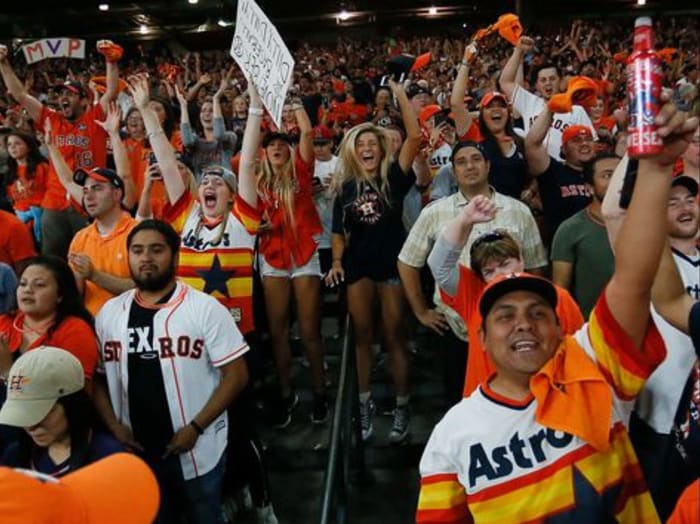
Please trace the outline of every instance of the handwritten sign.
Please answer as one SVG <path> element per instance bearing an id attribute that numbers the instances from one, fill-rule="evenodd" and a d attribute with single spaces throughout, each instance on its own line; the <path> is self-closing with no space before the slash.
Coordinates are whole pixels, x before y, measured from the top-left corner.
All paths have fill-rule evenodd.
<path id="1" fill-rule="evenodd" d="M 230 51 L 231 55 L 242 70 L 247 80 L 255 85 L 264 104 L 277 126 L 281 127 L 282 108 L 292 80 L 294 61 L 278 31 L 254 0 L 238 0 L 236 28 Z"/>
<path id="2" fill-rule="evenodd" d="M 32 64 L 45 59 L 60 58 L 64 58 L 85 59 L 85 40 L 69 38 L 48 38 L 35 41 L 30 44 L 25 44 L 22 48 L 27 64 Z"/>

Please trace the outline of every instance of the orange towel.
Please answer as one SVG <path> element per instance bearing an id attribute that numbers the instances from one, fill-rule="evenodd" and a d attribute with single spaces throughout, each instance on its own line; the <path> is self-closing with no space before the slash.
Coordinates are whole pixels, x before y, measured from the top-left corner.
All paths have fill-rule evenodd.
<path id="1" fill-rule="evenodd" d="M 570 79 L 566 93 L 554 94 L 550 99 L 548 103 L 548 107 L 552 113 L 566 113 L 571 112 L 573 104 L 587 107 L 596 103 L 596 99 L 598 88 L 597 84 L 590 78 L 583 76 L 577 76 Z"/>
<path id="2" fill-rule="evenodd" d="M 90 82 L 92 82 L 95 84 L 95 88 L 98 93 L 103 94 L 106 90 L 106 76 L 94 76 L 90 78 Z M 128 86 L 127 82 L 119 77 L 118 92 L 124 91 Z"/>
<path id="3" fill-rule="evenodd" d="M 97 43 L 97 51 L 101 54 L 106 57 L 109 62 L 118 62 L 121 58 L 123 54 L 123 48 L 109 40 L 102 40 Z"/>
<path id="4" fill-rule="evenodd" d="M 519 19 L 515 14 L 507 13 L 508 14 L 501 15 L 495 24 L 495 26 L 500 36 L 515 46 L 518 42 L 523 30 L 522 26 Z"/>
<path id="5" fill-rule="evenodd" d="M 609 446 L 609 436 L 612 418 L 612 394 L 610 387 L 600 370 L 573 338 L 566 336 L 554 356 L 530 380 L 530 388 L 537 402 L 536 420 L 545 427 L 566 432 L 582 439 L 599 451 L 606 451 Z"/>

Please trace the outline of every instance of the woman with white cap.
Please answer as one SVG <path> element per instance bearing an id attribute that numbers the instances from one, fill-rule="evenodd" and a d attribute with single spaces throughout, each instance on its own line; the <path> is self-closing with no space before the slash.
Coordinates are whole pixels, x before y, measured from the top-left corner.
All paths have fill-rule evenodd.
<path id="1" fill-rule="evenodd" d="M 104 457 L 125 450 L 113 437 L 95 430 L 95 417 L 91 401 L 84 388 L 85 381 L 83 368 L 80 361 L 68 351 L 50 346 L 44 346 L 23 354 L 12 366 L 7 381 L 7 400 L 0 411 L 0 424 L 24 428 L 24 432 L 17 441 L 10 444 L 5 451 L 1 461 L 4 465 L 24 468 L 59 477 Z"/>

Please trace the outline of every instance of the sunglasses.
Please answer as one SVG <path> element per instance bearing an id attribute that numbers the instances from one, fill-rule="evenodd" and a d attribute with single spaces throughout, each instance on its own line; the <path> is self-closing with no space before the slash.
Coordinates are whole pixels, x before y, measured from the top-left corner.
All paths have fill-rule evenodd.
<path id="1" fill-rule="evenodd" d="M 490 243 L 501 240 L 505 239 L 505 234 L 500 231 L 493 231 L 481 235 L 473 242 L 470 248 L 470 256 L 482 245 Z"/>

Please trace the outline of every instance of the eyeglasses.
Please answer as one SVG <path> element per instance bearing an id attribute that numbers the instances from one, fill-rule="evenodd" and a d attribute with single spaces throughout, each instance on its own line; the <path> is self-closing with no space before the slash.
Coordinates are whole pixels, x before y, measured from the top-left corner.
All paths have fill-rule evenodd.
<path id="1" fill-rule="evenodd" d="M 470 256 L 481 246 L 485 244 L 505 239 L 505 235 L 503 232 L 496 230 L 480 235 L 472 244 L 470 248 Z"/>

